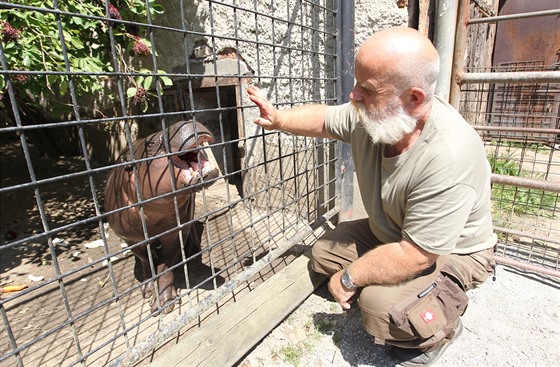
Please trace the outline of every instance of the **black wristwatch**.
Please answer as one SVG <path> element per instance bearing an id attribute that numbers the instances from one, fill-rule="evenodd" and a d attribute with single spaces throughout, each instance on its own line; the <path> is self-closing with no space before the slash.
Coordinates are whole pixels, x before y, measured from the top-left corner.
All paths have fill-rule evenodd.
<path id="1" fill-rule="evenodd" d="M 354 290 L 358 288 L 353 282 L 352 279 L 351 275 L 348 272 L 348 268 L 345 268 L 342 274 L 341 281 L 341 282 L 344 288 L 351 290 Z"/>

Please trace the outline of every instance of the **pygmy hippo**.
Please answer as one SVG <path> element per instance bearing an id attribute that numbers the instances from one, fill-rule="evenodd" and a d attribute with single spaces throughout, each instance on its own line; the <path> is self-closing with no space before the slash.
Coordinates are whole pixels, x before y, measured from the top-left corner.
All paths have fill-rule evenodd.
<path id="1" fill-rule="evenodd" d="M 198 248 L 198 239 L 190 223 L 184 226 L 180 233 L 176 226 L 189 222 L 194 216 L 196 192 L 212 184 L 219 173 L 219 169 L 208 160 L 200 149 L 203 143 L 210 143 L 214 140 L 211 132 L 200 123 L 190 120 L 178 122 L 166 128 L 170 150 L 166 151 L 163 131 L 154 133 L 133 143 L 134 161 L 131 160 L 129 150 L 124 150 L 119 161 L 131 161 L 129 165 L 123 165 L 112 169 L 108 176 L 105 191 L 105 209 L 107 212 L 125 207 L 129 208 L 108 215 L 108 222 L 113 231 L 129 245 L 142 264 L 144 280 L 152 277 L 147 244 L 133 246 L 139 242 L 145 240 L 142 218 L 143 214 L 151 251 L 153 263 L 157 276 L 157 287 L 159 294 L 159 305 L 165 314 L 172 311 L 176 302 L 180 302 L 176 289 L 173 271 L 164 272 L 177 263 L 181 256 L 181 241 L 189 247 Z M 158 304 L 154 284 L 151 280 L 142 286 L 142 294 L 145 299 L 152 298 L 150 302 L 152 314 L 158 310 Z M 176 193 L 168 195 L 173 190 L 171 174 L 174 178 Z M 178 207 L 178 217 L 175 211 L 174 198 Z M 138 174 L 135 178 L 134 166 Z M 140 202 L 143 204 L 129 207 Z M 158 235 L 168 231 L 163 236 Z"/>

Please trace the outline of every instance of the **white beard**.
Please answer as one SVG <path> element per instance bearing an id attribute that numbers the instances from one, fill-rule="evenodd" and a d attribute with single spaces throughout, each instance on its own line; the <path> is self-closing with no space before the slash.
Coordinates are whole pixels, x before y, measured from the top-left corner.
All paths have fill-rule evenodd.
<path id="1" fill-rule="evenodd" d="M 414 131 L 417 125 L 417 120 L 406 112 L 397 98 L 383 109 L 368 111 L 363 103 L 356 101 L 351 102 L 358 114 L 361 124 L 364 128 L 372 140 L 373 144 L 381 143 L 387 145 L 393 145 L 402 140 L 408 134 Z"/>

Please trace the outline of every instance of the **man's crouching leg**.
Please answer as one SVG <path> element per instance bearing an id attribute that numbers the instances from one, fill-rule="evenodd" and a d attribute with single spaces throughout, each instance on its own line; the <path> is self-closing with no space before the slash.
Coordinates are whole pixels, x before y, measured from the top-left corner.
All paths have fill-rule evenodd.
<path id="1" fill-rule="evenodd" d="M 376 344 L 386 344 L 394 346 L 393 350 L 402 365 L 413 366 L 420 366 L 430 364 L 442 355 L 446 349 L 462 330 L 462 326 L 459 316 L 463 314 L 468 302 L 468 298 L 462 289 L 450 278 L 446 276 L 448 256 L 441 256 L 433 266 L 414 279 L 396 286 L 381 286 L 377 285 L 365 287 L 360 294 L 358 301 L 362 314 L 364 326 L 367 332 L 373 336 Z"/>
<path id="2" fill-rule="evenodd" d="M 434 266 L 431 267 L 414 279 L 394 286 L 374 285 L 363 288 L 358 299 L 358 304 L 361 310 L 364 326 L 367 332 L 375 338 L 375 343 L 381 345 L 388 344 L 405 348 L 418 348 L 422 341 L 411 330 L 403 329 L 401 325 L 395 322 L 391 314 L 396 308 L 403 307 L 408 301 L 413 302 L 418 299 L 418 295 L 427 290 L 435 283 L 445 262 L 445 257 L 440 257 Z"/>
<path id="3" fill-rule="evenodd" d="M 361 256 L 374 247 L 380 244 L 371 231 L 367 219 L 359 219 L 340 223 L 336 228 L 324 234 L 314 245 L 312 249 L 312 268 L 315 272 L 331 276 L 340 270 L 346 267 Z"/>
<path id="4" fill-rule="evenodd" d="M 409 365 L 423 365 L 427 355 L 429 362 L 440 356 L 450 343 L 460 332 L 461 326 L 459 316 L 462 312 L 454 316 L 442 316 L 442 307 L 435 294 L 441 291 L 441 287 L 458 287 L 451 279 L 443 277 L 442 271 L 450 256 L 440 256 L 434 265 L 412 280 L 395 286 L 372 285 L 363 288 L 358 295 L 358 304 L 361 310 L 364 327 L 368 333 L 372 335 L 376 344 L 396 346 L 395 350 L 408 351 L 413 352 L 399 359 L 416 361 L 420 358 L 421 364 L 409 363 Z M 326 233 L 314 246 L 312 252 L 312 267 L 314 271 L 330 276 L 349 265 L 366 252 L 380 244 L 370 230 L 366 219 L 341 223 L 335 230 Z M 465 308 L 468 299 L 462 289 L 456 288 L 455 293 L 464 297 L 458 301 Z M 454 307 L 454 303 L 447 302 L 446 306 Z M 412 325 L 410 319 L 417 324 Z M 438 285 L 437 290 L 434 284 Z"/>

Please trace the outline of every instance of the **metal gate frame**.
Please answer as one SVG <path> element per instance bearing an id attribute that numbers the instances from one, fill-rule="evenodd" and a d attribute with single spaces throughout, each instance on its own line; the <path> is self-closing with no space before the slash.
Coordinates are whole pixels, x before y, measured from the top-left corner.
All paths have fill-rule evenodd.
<path id="1" fill-rule="evenodd" d="M 515 83 L 519 84 L 538 83 L 560 83 L 560 71 L 496 72 L 465 72 L 465 54 L 468 29 L 470 25 L 494 23 L 518 19 L 556 15 L 560 15 L 560 9 L 541 11 L 500 16 L 488 16 L 470 20 L 469 11 L 470 0 L 461 0 L 453 2 L 455 7 L 447 9 L 442 6 L 443 2 L 437 2 L 440 6 L 437 11 L 446 18 L 445 27 L 436 28 L 435 42 L 437 47 L 444 39 L 448 42 L 443 46 L 437 48 L 443 54 L 442 61 L 442 73 L 438 82 L 440 95 L 448 100 L 455 108 L 460 109 L 459 103 L 462 95 L 461 87 L 468 84 L 481 85 L 487 83 Z M 560 247 L 560 238 L 545 237 L 526 232 L 495 226 L 494 231 L 507 235 L 520 236 L 548 243 L 552 253 L 558 252 L 556 260 L 552 259 L 547 265 L 541 262 L 534 263 L 529 259 L 525 261 L 516 260 L 504 254 L 497 253 L 497 262 L 556 277 L 560 277 L 558 258 L 560 254 L 555 248 Z M 492 183 L 506 185 L 518 188 L 534 189 L 559 194 L 560 190 L 560 183 L 551 181 L 509 176 L 493 173 L 492 178 Z M 501 127 L 474 125 L 475 129 L 480 132 L 489 131 L 506 131 L 530 134 L 535 133 L 553 136 L 560 135 L 559 127 L 552 128 Z"/>

